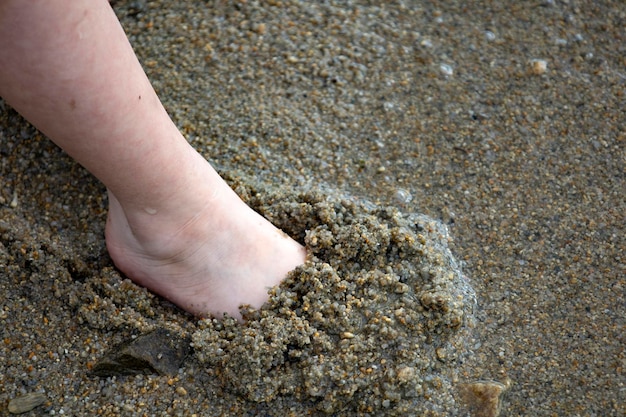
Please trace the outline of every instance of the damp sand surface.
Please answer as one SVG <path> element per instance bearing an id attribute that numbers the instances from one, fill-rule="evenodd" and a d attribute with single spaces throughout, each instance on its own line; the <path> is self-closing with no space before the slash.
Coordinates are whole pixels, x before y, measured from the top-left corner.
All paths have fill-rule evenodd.
<path id="1" fill-rule="evenodd" d="M 45 401 L 23 415 L 427 415 L 495 415 L 500 394 L 506 390 L 501 406 L 503 415 L 623 415 L 626 393 L 624 385 L 625 169 L 623 24 L 626 13 L 619 2 L 449 2 L 445 3 L 337 1 L 208 2 L 118 1 L 113 4 L 145 69 L 173 118 L 195 148 L 220 169 L 247 202 L 312 249 L 315 257 L 274 290 L 265 309 L 250 312 L 247 326 L 227 320 L 199 322 L 117 274 L 105 252 L 103 236 L 107 197 L 101 185 L 4 104 L 0 105 L 0 332 L 0 409 L 3 414 L 12 398 L 31 405 L 45 393 Z M 191 338 L 195 350 L 177 374 L 98 377 L 91 370 L 109 348 L 159 327 Z M 463 403 L 487 393 L 492 395 L 479 405 Z"/>

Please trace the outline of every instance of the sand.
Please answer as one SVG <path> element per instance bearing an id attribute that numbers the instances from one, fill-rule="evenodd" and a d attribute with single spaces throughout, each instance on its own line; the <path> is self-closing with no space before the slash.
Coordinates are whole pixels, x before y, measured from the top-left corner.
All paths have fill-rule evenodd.
<path id="1" fill-rule="evenodd" d="M 625 415 L 626 407 L 624 212 L 626 120 L 624 26 L 626 11 L 620 1 L 452 2 L 436 5 L 415 1 L 375 3 L 364 1 L 301 2 L 300 1 L 114 2 L 114 6 L 147 73 L 173 118 L 192 144 L 223 173 L 247 202 L 295 237 L 316 249 L 316 259 L 293 273 L 245 326 L 207 320 L 202 323 L 118 275 L 106 253 L 103 237 L 106 202 L 104 187 L 4 104 L 0 104 L 0 367 L 0 413 L 5 413 L 11 399 L 45 393 L 46 401 L 25 415 L 277 415 L 494 415 L 502 392 L 502 415 Z M 176 375 L 97 377 L 91 370 L 113 345 L 160 327 L 193 338 L 194 352 Z"/>

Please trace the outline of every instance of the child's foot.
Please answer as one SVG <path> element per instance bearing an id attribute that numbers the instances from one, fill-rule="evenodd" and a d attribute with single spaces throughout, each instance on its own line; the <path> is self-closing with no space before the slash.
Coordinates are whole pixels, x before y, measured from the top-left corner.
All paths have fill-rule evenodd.
<path id="1" fill-rule="evenodd" d="M 224 312 L 241 320 L 239 306 L 244 303 L 258 308 L 268 299 L 268 288 L 279 284 L 288 272 L 304 262 L 306 255 L 304 248 L 246 205 L 220 178 L 218 190 L 212 189 L 210 199 L 201 193 L 186 193 L 188 201 L 178 201 L 175 209 L 157 211 L 153 209 L 129 210 L 109 191 L 110 204 L 106 232 L 107 248 L 117 267 L 133 281 L 164 297 L 190 313 L 203 317 L 210 315 L 221 317 Z M 188 210 L 195 205 L 198 210 Z"/>

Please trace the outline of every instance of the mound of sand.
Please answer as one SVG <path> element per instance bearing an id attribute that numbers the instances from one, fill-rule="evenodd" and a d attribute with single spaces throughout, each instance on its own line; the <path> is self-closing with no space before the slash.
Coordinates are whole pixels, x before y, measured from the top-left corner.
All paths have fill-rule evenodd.
<path id="1" fill-rule="evenodd" d="M 290 399 L 292 404 L 301 404 L 302 410 L 316 409 L 328 414 L 384 412 L 388 415 L 420 414 L 435 411 L 448 401 L 454 364 L 464 350 L 464 336 L 471 325 L 474 294 L 448 249 L 448 235 L 444 225 L 422 215 L 406 215 L 391 207 L 379 208 L 346 199 L 333 201 L 317 191 L 298 194 L 254 190 L 240 182 L 235 188 L 249 204 L 291 235 L 304 241 L 311 255 L 309 262 L 293 271 L 280 287 L 271 289 L 269 302 L 261 310 L 246 309 L 247 322 L 242 326 L 232 318 L 204 320 L 192 338 L 198 359 L 214 370 L 224 387 L 253 402 L 268 403 Z"/>

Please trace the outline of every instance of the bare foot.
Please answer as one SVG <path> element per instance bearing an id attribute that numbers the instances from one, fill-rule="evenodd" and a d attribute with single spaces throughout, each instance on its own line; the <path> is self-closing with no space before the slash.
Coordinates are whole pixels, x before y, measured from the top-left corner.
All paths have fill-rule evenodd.
<path id="1" fill-rule="evenodd" d="M 160 210 L 152 208 L 130 210 L 109 191 L 110 206 L 106 229 L 107 248 L 116 266 L 133 281 L 164 297 L 190 313 L 202 317 L 210 315 L 220 317 L 226 313 L 241 320 L 239 306 L 244 303 L 258 308 L 267 300 L 269 288 L 280 283 L 287 273 L 305 261 L 306 253 L 304 248 L 250 208 L 213 171 L 212 188 L 208 195 L 201 186 L 199 192 L 185 192 L 182 199 L 172 208 Z"/>

